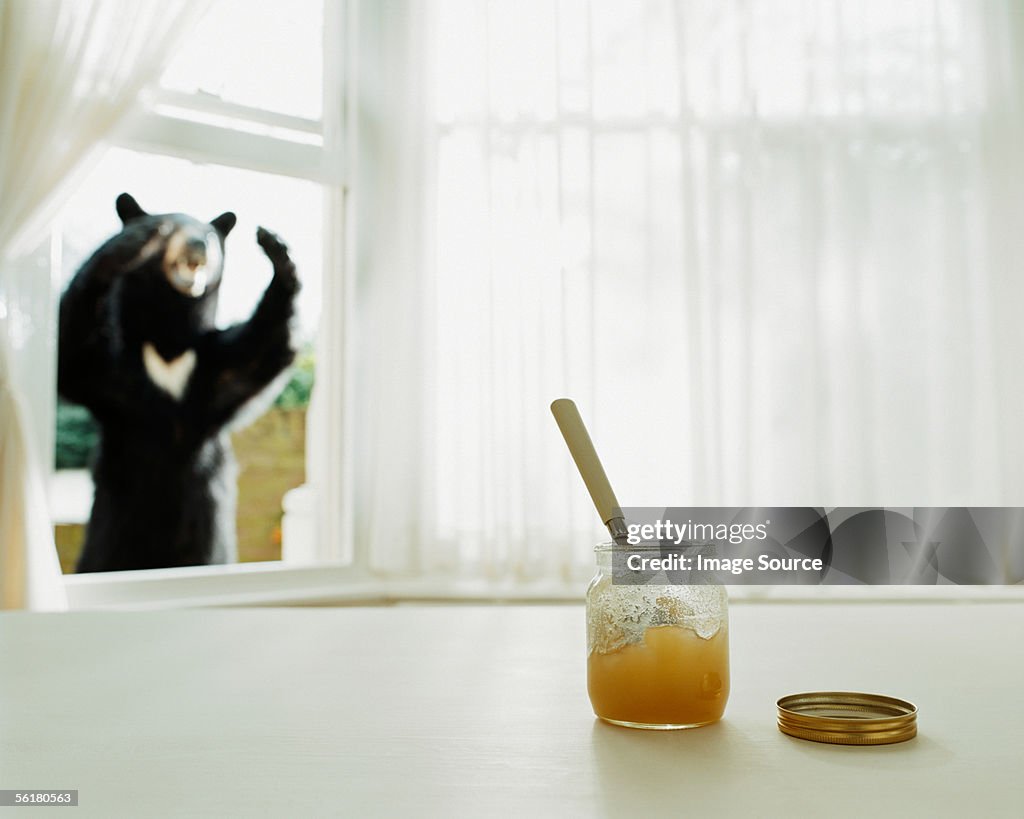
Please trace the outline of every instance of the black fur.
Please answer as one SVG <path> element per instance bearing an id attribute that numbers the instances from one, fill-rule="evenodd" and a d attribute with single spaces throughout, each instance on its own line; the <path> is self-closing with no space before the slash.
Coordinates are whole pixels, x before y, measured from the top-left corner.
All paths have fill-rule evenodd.
<path id="1" fill-rule="evenodd" d="M 78 572 L 168 567 L 224 562 L 235 557 L 233 460 L 226 429 L 244 404 L 266 389 L 294 360 L 289 328 L 299 283 L 285 245 L 273 234 L 260 227 L 256 239 L 273 265 L 273 276 L 250 320 L 219 331 L 213 326 L 219 279 L 198 298 L 184 294 L 171 285 L 163 269 L 163 251 L 139 262 L 140 249 L 153 247 L 172 231 L 200 231 L 209 237 L 212 226 L 220 246 L 235 223 L 235 215 L 227 212 L 206 224 L 179 214 L 153 216 L 145 213 L 127 193 L 119 196 L 116 209 L 124 224 L 122 231 L 103 244 L 77 272 L 60 301 L 58 390 L 67 400 L 87 406 L 98 422 L 102 435 L 93 466 L 96 493 Z M 142 348 L 149 342 L 166 362 L 194 349 L 197 361 L 180 401 L 154 384 L 144 368 Z"/>

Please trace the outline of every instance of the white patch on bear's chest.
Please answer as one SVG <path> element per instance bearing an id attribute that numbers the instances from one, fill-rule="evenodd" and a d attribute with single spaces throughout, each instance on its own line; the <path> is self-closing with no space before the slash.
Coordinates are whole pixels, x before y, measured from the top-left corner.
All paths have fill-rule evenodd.
<path id="1" fill-rule="evenodd" d="M 142 349 L 144 366 L 151 381 L 158 387 L 179 401 L 184 393 L 196 363 L 196 355 L 194 350 L 190 349 L 168 363 L 150 343 L 145 343 Z"/>

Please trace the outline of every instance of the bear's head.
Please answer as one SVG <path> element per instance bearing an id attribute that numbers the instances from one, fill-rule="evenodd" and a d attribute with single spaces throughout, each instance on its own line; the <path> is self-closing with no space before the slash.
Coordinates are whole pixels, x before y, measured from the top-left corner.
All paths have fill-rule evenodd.
<path id="1" fill-rule="evenodd" d="M 123 193 L 116 199 L 116 210 L 124 226 L 124 232 L 134 234 L 138 239 L 139 248 L 137 256 L 129 262 L 129 267 L 138 270 L 151 270 L 159 274 L 176 292 L 189 299 L 200 299 L 213 296 L 219 287 L 223 271 L 224 241 L 236 223 L 235 213 L 226 212 L 207 223 L 183 214 L 147 214 L 131 195 Z"/>

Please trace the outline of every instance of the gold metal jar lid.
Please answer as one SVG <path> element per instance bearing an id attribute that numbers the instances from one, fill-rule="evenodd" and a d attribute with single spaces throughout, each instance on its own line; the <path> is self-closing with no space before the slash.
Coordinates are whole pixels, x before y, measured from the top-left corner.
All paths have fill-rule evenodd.
<path id="1" fill-rule="evenodd" d="M 903 742 L 917 735 L 917 707 L 910 702 L 882 695 L 852 692 L 810 692 L 786 696 L 777 701 L 779 730 L 790 736 L 817 742 L 848 745 L 876 745 Z"/>

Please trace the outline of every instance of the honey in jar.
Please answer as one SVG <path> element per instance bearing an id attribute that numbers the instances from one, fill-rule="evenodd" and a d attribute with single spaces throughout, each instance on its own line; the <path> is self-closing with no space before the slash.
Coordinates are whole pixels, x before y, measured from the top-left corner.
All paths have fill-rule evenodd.
<path id="1" fill-rule="evenodd" d="M 698 727 L 721 719 L 729 696 L 729 667 L 727 597 L 724 587 L 716 584 L 688 585 L 617 585 L 612 583 L 607 552 L 614 548 L 609 544 L 598 548 L 598 572 L 587 593 L 588 652 L 588 691 L 595 714 L 605 721 L 629 727 L 663 729 Z"/>

